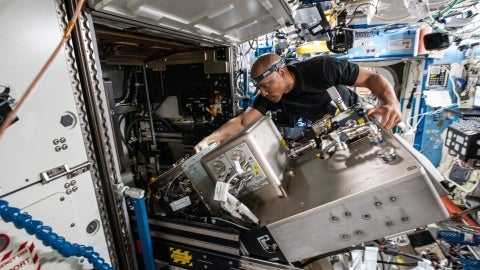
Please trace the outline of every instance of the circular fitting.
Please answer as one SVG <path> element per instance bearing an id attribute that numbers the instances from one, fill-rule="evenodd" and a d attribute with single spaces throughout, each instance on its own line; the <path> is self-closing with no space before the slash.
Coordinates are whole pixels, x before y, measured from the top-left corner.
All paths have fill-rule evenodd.
<path id="1" fill-rule="evenodd" d="M 361 230 L 355 230 L 353 233 L 355 236 L 361 238 L 365 236 L 365 232 Z"/>
<path id="2" fill-rule="evenodd" d="M 380 149 L 377 153 L 385 162 L 389 162 L 395 160 L 397 157 L 395 150 L 393 147 L 387 147 Z"/>
<path id="3" fill-rule="evenodd" d="M 342 233 L 341 235 L 340 233 L 340 239 L 344 241 L 348 241 L 352 238 L 351 237 L 350 235 L 346 233 Z"/>
<path id="4" fill-rule="evenodd" d="M 88 224 L 86 228 L 86 232 L 89 234 L 93 234 L 97 232 L 98 231 L 100 226 L 100 222 L 98 220 L 94 220 L 92 221 Z"/>
<path id="5" fill-rule="evenodd" d="M 336 216 L 332 215 L 333 216 L 329 216 L 331 217 L 329 218 L 331 222 L 338 222 L 339 220 L 340 219 Z"/>

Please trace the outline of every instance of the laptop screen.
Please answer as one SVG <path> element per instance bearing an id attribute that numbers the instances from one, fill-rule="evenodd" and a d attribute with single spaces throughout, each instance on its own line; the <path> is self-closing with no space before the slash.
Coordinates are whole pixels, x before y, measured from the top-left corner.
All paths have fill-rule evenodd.
<path id="1" fill-rule="evenodd" d="M 475 91 L 473 99 L 473 107 L 476 108 L 480 108 L 480 84 L 475 86 Z"/>

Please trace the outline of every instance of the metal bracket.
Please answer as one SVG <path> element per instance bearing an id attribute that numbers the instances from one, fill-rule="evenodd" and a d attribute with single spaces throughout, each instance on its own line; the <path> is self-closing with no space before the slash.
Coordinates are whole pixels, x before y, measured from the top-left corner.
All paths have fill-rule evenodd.
<path id="1" fill-rule="evenodd" d="M 51 169 L 40 173 L 41 179 L 43 184 L 49 183 L 50 181 L 66 176 L 68 180 L 87 171 L 90 169 L 90 162 L 87 161 L 85 162 L 73 167 L 74 168 L 69 168 L 69 166 L 65 164 Z"/>

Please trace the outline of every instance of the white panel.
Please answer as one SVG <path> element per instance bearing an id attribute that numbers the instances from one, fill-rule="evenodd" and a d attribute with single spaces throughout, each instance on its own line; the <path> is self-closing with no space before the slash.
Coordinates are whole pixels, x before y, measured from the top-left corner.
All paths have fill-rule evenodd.
<path id="1" fill-rule="evenodd" d="M 40 172 L 65 164 L 72 167 L 85 162 L 87 158 L 77 114 L 65 54 L 62 50 L 37 85 L 27 101 L 18 114 L 19 120 L 9 127 L 0 141 L 0 159 L 3 175 L 0 184 L 0 196 L 11 192 L 40 180 Z M 60 28 L 53 1 L 2 1 L 0 5 L 0 35 L 5 42 L 0 42 L 0 83 L 10 85 L 12 92 L 12 97 L 18 100 L 33 80 L 52 53 L 63 35 Z M 77 120 L 73 126 L 64 127 L 60 122 L 61 117 L 67 113 Z M 65 143 L 54 144 L 55 139 L 65 138 Z M 55 147 L 64 145 L 64 149 L 56 152 Z"/>
<path id="2" fill-rule="evenodd" d="M 64 176 L 45 184 L 40 181 L 40 173 L 64 165 L 71 168 L 81 164 L 85 164 L 88 160 L 77 111 L 73 89 L 70 79 L 69 64 L 64 50 L 62 49 L 35 88 L 32 94 L 18 113 L 19 120 L 11 125 L 0 140 L 0 160 L 2 175 L 0 182 L 0 199 L 7 201 L 9 205 L 29 214 L 34 220 L 38 220 L 69 242 L 93 247 L 106 262 L 110 262 L 109 254 L 90 171 L 86 171 L 70 179 Z M 55 49 L 63 35 L 55 6 L 56 0 L 28 0 L 18 1 L 0 0 L 0 35 L 2 39 L 0 46 L 0 84 L 10 86 L 12 97 L 18 101 Z M 15 228 L 12 224 L 0 219 L 0 234 L 9 238 L 8 246 L 0 247 L 0 257 L 26 242 L 35 244 L 33 250 L 38 257 L 41 269 L 92 269 L 92 265 L 84 258 L 64 258 L 51 248 L 46 246 L 35 237 L 27 234 L 25 230 Z M 61 117 L 67 114 L 73 118 L 73 124 L 65 126 L 61 124 Z M 96 230 L 87 233 L 87 228 L 92 221 L 96 226 Z"/>
<path id="3" fill-rule="evenodd" d="M 93 247 L 95 252 L 99 253 L 102 258 L 109 262 L 107 246 L 96 203 L 95 195 L 89 172 L 86 172 L 71 179 L 60 178 L 46 185 L 38 184 L 25 189 L 20 192 L 16 192 L 1 199 L 8 202 L 11 207 L 19 208 L 22 213 L 27 213 L 32 216 L 32 219 L 41 221 L 43 225 L 51 227 L 53 232 L 64 238 L 67 242 Z M 46 246 L 34 236 L 27 234 L 25 230 L 20 230 L 14 227 L 12 223 L 6 223 L 0 219 L 0 234 L 9 235 L 10 243 L 4 253 L 0 252 L 0 256 L 8 251 L 17 247 L 26 241 L 33 242 L 35 246 L 35 253 L 39 256 L 39 260 L 42 270 L 73 269 L 91 269 L 92 265 L 84 258 L 74 257 L 64 258 L 50 247 Z"/>

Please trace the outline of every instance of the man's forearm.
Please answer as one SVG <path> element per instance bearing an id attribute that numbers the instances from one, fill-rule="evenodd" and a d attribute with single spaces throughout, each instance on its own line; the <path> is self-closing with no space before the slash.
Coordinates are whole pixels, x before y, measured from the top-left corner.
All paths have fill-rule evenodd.
<path id="1" fill-rule="evenodd" d="M 367 81 L 368 86 L 367 86 L 382 103 L 382 104 L 386 104 L 390 105 L 399 106 L 400 104 L 397 97 L 395 92 L 391 84 L 382 76 L 378 74 L 375 75 L 370 77 Z"/>
<path id="2" fill-rule="evenodd" d="M 238 116 L 229 120 L 216 130 L 211 133 L 208 137 L 212 138 L 212 141 L 216 141 L 221 142 L 225 140 L 234 134 L 238 132 L 244 128 L 241 123 L 241 121 Z"/>

